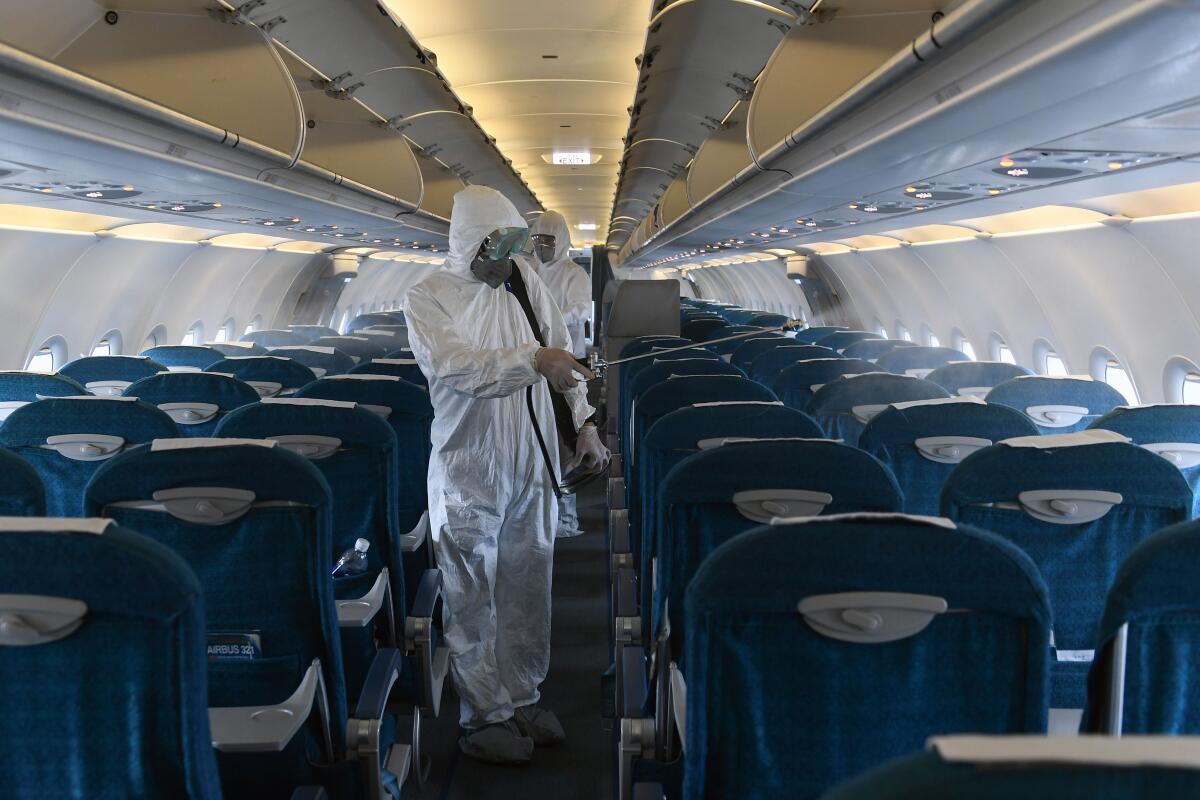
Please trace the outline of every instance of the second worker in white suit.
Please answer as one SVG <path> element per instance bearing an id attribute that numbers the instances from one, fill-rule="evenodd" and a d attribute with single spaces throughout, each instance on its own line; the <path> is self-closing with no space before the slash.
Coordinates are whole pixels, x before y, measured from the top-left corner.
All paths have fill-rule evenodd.
<path id="1" fill-rule="evenodd" d="M 591 314 L 592 301 L 591 280 L 588 274 L 568 256 L 571 245 L 569 226 L 561 213 L 548 209 L 533 224 L 530 229 L 534 265 L 562 314 L 563 319 L 571 338 L 571 349 L 576 358 L 585 359 L 587 354 L 585 326 Z M 557 532 L 559 538 L 577 536 L 583 532 L 579 526 L 576 496 L 564 495 L 560 502 L 560 517 Z"/>
<path id="2" fill-rule="evenodd" d="M 566 349 L 571 344 L 559 310 L 537 274 L 511 258 L 529 236 L 526 224 L 510 201 L 492 189 L 472 185 L 454 196 L 445 266 L 413 287 L 407 294 L 406 314 L 414 356 L 427 378 L 434 412 L 428 492 L 431 533 L 443 579 L 444 635 L 451 654 L 451 672 L 461 700 L 462 750 L 470 757 L 500 763 L 529 762 L 534 744 L 553 744 L 565 736 L 555 715 L 537 706 L 549 665 L 551 586 L 557 509 L 551 465 L 558 466 L 558 438 L 551 389 L 561 392 L 568 403 L 559 409 L 563 424 L 578 432 L 577 452 L 587 466 L 602 470 L 609 458 L 590 419 L 585 387 L 575 376 L 591 377 Z"/>

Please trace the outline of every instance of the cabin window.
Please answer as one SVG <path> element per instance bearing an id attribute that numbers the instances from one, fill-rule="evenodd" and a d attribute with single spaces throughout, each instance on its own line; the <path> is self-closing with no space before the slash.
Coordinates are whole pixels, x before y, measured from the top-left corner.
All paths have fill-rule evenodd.
<path id="1" fill-rule="evenodd" d="M 904 324 L 898 321 L 896 325 L 897 338 L 902 340 L 912 342 L 912 337 L 908 330 L 904 325 Z"/>
<path id="2" fill-rule="evenodd" d="M 876 317 L 874 325 L 874 332 L 878 334 L 883 338 L 887 338 L 888 334 L 886 329 L 882 322 Z"/>
<path id="3" fill-rule="evenodd" d="M 1065 362 L 1056 352 L 1051 344 L 1046 339 L 1039 339 L 1034 342 L 1033 353 L 1034 365 L 1038 372 L 1047 376 L 1061 376 L 1068 375 L 1069 371 Z"/>
<path id="4" fill-rule="evenodd" d="M 196 322 L 184 335 L 181 341 L 182 345 L 187 346 L 198 345 L 204 341 L 203 334 L 203 326 L 201 322 Z"/>
<path id="5" fill-rule="evenodd" d="M 1183 403 L 1200 405 L 1200 373 L 1191 372 L 1185 375 L 1182 383 L 1181 392 L 1181 399 Z"/>
<path id="6" fill-rule="evenodd" d="M 118 331 L 114 330 L 104 335 L 94 346 L 91 352 L 91 356 L 103 356 L 118 355 L 122 353 L 122 337 Z"/>
<path id="7" fill-rule="evenodd" d="M 229 341 L 233 334 L 234 328 L 234 320 L 229 318 L 215 333 L 214 338 L 214 342 L 220 343 Z"/>
<path id="8" fill-rule="evenodd" d="M 42 373 L 54 373 L 56 366 L 53 351 L 49 346 L 44 346 L 31 356 L 26 366 L 26 371 Z"/>
<path id="9" fill-rule="evenodd" d="M 1064 361 L 1054 352 L 1050 352 L 1045 355 L 1044 362 L 1044 373 L 1049 376 L 1064 376 L 1070 374 Z"/>
<path id="10" fill-rule="evenodd" d="M 1012 351 L 1008 346 L 1004 339 L 997 334 L 993 333 L 990 340 L 990 350 L 992 360 L 1015 365 L 1017 363 L 1014 355 Z"/>
<path id="11" fill-rule="evenodd" d="M 260 329 L 261 327 L 261 316 L 255 316 L 245 328 L 243 334 L 244 335 L 249 334 Z M 230 320 L 230 324 L 232 327 L 232 320 Z"/>
<path id="12" fill-rule="evenodd" d="M 940 340 L 928 325 L 922 326 L 923 340 L 926 346 L 933 347 L 940 347 Z"/>
<path id="13" fill-rule="evenodd" d="M 971 361 L 978 360 L 973 347 L 968 339 L 959 330 L 955 329 L 952 335 L 953 347 L 966 355 Z"/>
<path id="14" fill-rule="evenodd" d="M 144 351 L 158 346 L 166 341 L 167 333 L 164 326 L 160 325 L 152 330 L 147 336 L 140 351 Z"/>
<path id="15" fill-rule="evenodd" d="M 1108 359 L 1104 365 L 1103 380 L 1123 395 L 1129 404 L 1136 404 L 1138 400 L 1136 389 L 1129 374 L 1121 364 L 1114 359 Z"/>
<path id="16" fill-rule="evenodd" d="M 347 331 L 348 325 L 351 318 L 352 310 L 351 308 L 347 308 L 343 312 L 341 319 L 337 326 L 338 331 L 343 334 Z"/>

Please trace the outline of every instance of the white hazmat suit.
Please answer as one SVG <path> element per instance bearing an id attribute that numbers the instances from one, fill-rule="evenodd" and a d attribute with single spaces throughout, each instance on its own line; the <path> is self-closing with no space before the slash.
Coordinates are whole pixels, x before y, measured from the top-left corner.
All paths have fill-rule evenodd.
<path id="1" fill-rule="evenodd" d="M 526 226 L 515 207 L 497 191 L 473 185 L 454 195 L 445 267 L 408 290 L 405 311 L 413 353 L 428 382 L 435 413 L 428 487 L 431 530 L 439 567 L 443 572 L 444 635 L 451 654 L 451 671 L 461 698 L 460 723 L 468 730 L 511 719 L 515 709 L 535 704 L 549 665 L 552 562 L 557 510 L 550 479 L 527 408 L 525 387 L 532 387 L 534 410 L 553 464 L 558 465 L 558 443 L 548 384 L 533 366 L 539 347 L 518 301 L 503 285 L 493 289 L 473 276 L 469 267 L 484 238 L 497 228 Z M 542 282 L 529 268 L 519 266 L 547 347 L 570 349 L 570 340 L 558 309 Z M 565 393 L 578 430 L 592 413 L 582 381 Z"/>

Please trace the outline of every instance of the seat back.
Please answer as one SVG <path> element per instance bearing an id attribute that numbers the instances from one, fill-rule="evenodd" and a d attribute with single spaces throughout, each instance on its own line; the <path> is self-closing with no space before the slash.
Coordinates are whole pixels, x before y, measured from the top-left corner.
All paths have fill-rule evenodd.
<path id="1" fill-rule="evenodd" d="M 198 579 L 179 556 L 156 542 L 104 519 L 0 518 L 0 648 L 0 683 L 6 695 L 0 722 L 0 797 L 88 797 L 191 798 L 195 800 L 219 800 L 222 796 L 208 723 L 205 653 L 205 621 Z"/>
<path id="2" fill-rule="evenodd" d="M 898 348 L 905 347 L 915 347 L 916 344 L 907 340 L 897 339 L 863 339 L 844 347 L 841 351 L 841 355 L 850 358 L 859 358 L 869 360 L 874 360 Z"/>
<path id="3" fill-rule="evenodd" d="M 856 358 L 822 357 L 801 361 L 783 369 L 770 385 L 784 404 L 801 411 L 807 411 L 815 392 L 820 388 L 841 376 L 883 371 L 872 362 Z"/>
<path id="4" fill-rule="evenodd" d="M 731 375 L 739 377 L 746 377 L 742 371 L 720 359 L 707 357 L 693 358 L 685 358 L 683 354 L 662 359 L 646 359 L 648 364 L 630 376 L 629 382 L 624 384 L 622 388 L 627 389 L 621 409 L 621 418 L 628 418 L 630 403 L 651 388 L 676 376 L 709 375 Z"/>
<path id="5" fill-rule="evenodd" d="M 683 618 L 686 631 L 686 739 L 684 787 L 686 798 L 814 798 L 842 780 L 920 748 L 928 737 L 960 732 L 987 733 L 1043 732 L 1046 726 L 1047 674 L 1044 652 L 1050 640 L 1050 609 L 1045 586 L 1028 556 L 990 532 L 906 515 L 849 515 L 763 526 L 728 541 L 706 560 L 687 590 Z"/>
<path id="6" fill-rule="evenodd" d="M 406 382 L 423 388 L 427 391 L 428 381 L 415 358 L 409 353 L 407 357 L 386 357 L 362 362 L 349 370 L 349 374 L 358 375 L 382 375 L 396 377 Z"/>
<path id="7" fill-rule="evenodd" d="M 174 438 L 180 436 L 178 427 L 168 414 L 150 404 L 131 397 L 99 397 L 87 396 L 39 400 L 17 409 L 0 429 L 0 445 L 18 455 L 36 471 L 45 490 L 46 514 L 57 517 L 78 517 L 84 515 L 84 493 L 87 482 L 102 464 L 126 450 L 156 439 Z"/>
<path id="8" fill-rule="evenodd" d="M 213 435 L 221 417 L 238 407 L 259 401 L 259 395 L 251 386 L 229 375 L 205 372 L 165 372 L 137 381 L 125 389 L 124 396 L 137 398 L 166 412 L 179 427 L 179 435 L 186 437 L 205 437 Z"/>
<path id="9" fill-rule="evenodd" d="M 704 345 L 707 349 L 729 360 L 733 352 L 749 339 L 735 339 L 733 340 Z M 767 336 L 768 332 L 757 326 L 747 325 L 730 325 L 719 330 L 719 334 L 713 337 L 719 339 L 741 334 L 760 333 Z"/>
<path id="10" fill-rule="evenodd" d="M 226 341 L 224 342 L 206 342 L 203 346 L 213 349 L 226 358 L 231 357 L 262 356 L 269 352 L 267 348 L 253 342 L 237 341 Z"/>
<path id="11" fill-rule="evenodd" d="M 45 494 L 40 478 L 34 469 L 18 456 L 0 448 L 0 516 L 41 516 L 45 514 Z"/>
<path id="12" fill-rule="evenodd" d="M 195 345 L 163 345 L 150 348 L 144 351 L 140 355 L 147 357 L 163 365 L 170 371 L 201 371 L 224 358 L 223 353 L 209 346 Z"/>
<path id="13" fill-rule="evenodd" d="M 1018 365 L 1001 362 L 984 362 L 960 361 L 945 364 L 927 375 L 926 379 L 940 385 L 953 395 L 985 398 L 992 388 L 1013 378 L 1032 375 L 1029 370 Z"/>
<path id="14" fill-rule="evenodd" d="M 878 358 L 876 362 L 879 367 L 893 373 L 923 378 L 927 377 L 933 371 L 950 363 L 965 362 L 970 360 L 966 355 L 957 349 L 946 347 L 925 347 L 921 346 L 896 348 Z"/>
<path id="15" fill-rule="evenodd" d="M 813 326 L 799 330 L 795 334 L 794 339 L 797 343 L 806 344 L 818 344 L 820 340 L 835 332 L 846 330 L 844 326 Z"/>
<path id="16" fill-rule="evenodd" d="M 1193 493 L 1191 518 L 1200 517 L 1200 406 L 1180 404 L 1130 407 L 1120 406 L 1092 423 L 1090 428 L 1110 430 L 1127 437 L 1134 443 L 1163 457 L 1179 469 Z"/>
<path id="17" fill-rule="evenodd" d="M 0 425 L 16 409 L 24 405 L 46 397 L 80 396 L 90 394 L 80 383 L 64 375 L 54 375 L 42 373 L 15 371 L 0 371 Z"/>
<path id="18" fill-rule="evenodd" d="M 356 364 L 366 360 L 384 357 L 390 348 L 382 344 L 372 341 L 372 337 L 356 335 L 347 335 L 332 337 L 321 337 L 310 343 L 315 346 L 334 347 L 351 357 Z"/>
<path id="19" fill-rule="evenodd" d="M 793 343 L 776 347 L 758 355 L 750 363 L 748 369 L 748 377 L 770 387 L 775 379 L 782 370 L 804 360 L 824 358 L 837 358 L 836 352 L 816 345 L 801 345 Z"/>
<path id="20" fill-rule="evenodd" d="M 290 696 L 300 684 L 309 666 L 318 659 L 328 697 L 332 731 L 344 731 L 347 719 L 347 700 L 330 562 L 332 518 L 329 485 L 309 461 L 268 440 L 174 439 L 132 449 L 104 463 L 87 487 L 87 514 L 111 518 L 174 550 L 194 570 L 203 594 L 205 619 L 210 645 L 235 643 L 243 654 L 235 658 L 214 654 L 208 661 L 209 706 L 276 705 Z M 319 734 L 306 725 L 282 753 L 262 756 L 282 774 L 301 780 L 312 771 L 309 758 L 325 750 Z M 264 762 L 243 754 L 228 757 L 228 766 L 240 772 Z M 343 740 L 334 736 L 334 748 L 340 754 Z M 255 775 L 238 774 L 251 782 Z"/>
<path id="21" fill-rule="evenodd" d="M 1064 800 L 1141 800 L 1156 798 L 1200 796 L 1200 740 L 1188 737 L 1143 737 L 965 736 L 934 737 L 928 744 L 928 752 L 904 757 L 849 781 L 825 796 L 825 800 L 1008 800 L 1018 797 Z"/>
<path id="22" fill-rule="evenodd" d="M 403 312 L 372 312 L 358 315 L 349 321 L 346 327 L 347 333 L 355 332 L 359 330 L 382 324 L 404 324 L 405 318 Z"/>
<path id="23" fill-rule="evenodd" d="M 269 350 L 276 347 L 285 346 L 294 346 L 303 345 L 309 342 L 311 338 L 316 338 L 298 331 L 289 329 L 264 329 L 247 333 L 240 337 L 240 341 L 254 343 Z"/>
<path id="24" fill-rule="evenodd" d="M 730 363 L 744 371 L 748 370 L 751 363 L 759 356 L 780 347 L 794 344 L 791 339 L 779 333 L 764 332 L 761 336 L 749 338 L 741 342 L 732 352 L 729 359 Z"/>
<path id="25" fill-rule="evenodd" d="M 1103 381 L 1093 380 L 1086 376 L 1069 376 L 1057 377 L 1030 375 L 1011 379 L 992 388 L 985 397 L 987 402 L 1008 406 L 1024 413 L 1036 424 L 1041 432 L 1048 434 L 1076 432 L 1084 429 L 1101 416 L 1126 403 L 1123 395 Z"/>
<path id="26" fill-rule="evenodd" d="M 58 374 L 77 382 L 89 392 L 98 396 L 119 396 L 127 386 L 137 380 L 166 370 L 165 366 L 146 357 L 133 356 L 109 355 L 107 356 L 85 356 L 68 363 L 59 370 Z"/>
<path id="27" fill-rule="evenodd" d="M 840 439 L 851 445 L 857 445 L 861 432 L 874 416 L 893 403 L 946 398 L 949 394 L 939 386 L 923 379 L 880 372 L 840 377 L 824 385 L 814 393 L 806 411 L 819 423 L 830 438 Z"/>
<path id="28" fill-rule="evenodd" d="M 839 352 L 851 345 L 860 341 L 883 339 L 884 337 L 876 333 L 857 330 L 836 330 L 817 340 L 815 344 L 827 347 Z"/>
<path id="29" fill-rule="evenodd" d="M 657 493 L 651 555 L 658 562 L 642 575 L 652 576 L 652 615 L 644 613 L 646 629 L 661 635 L 669 618 L 676 657 L 684 664 L 682 617 L 675 615 L 683 609 L 684 592 L 706 558 L 718 547 L 739 534 L 780 517 L 802 517 L 853 512 L 899 512 L 904 498 L 893 476 L 877 459 L 852 447 L 823 439 L 769 439 L 734 441 L 725 444 L 707 443 L 705 449 L 678 462 L 662 480 Z"/>
<path id="30" fill-rule="evenodd" d="M 431 447 L 430 430 L 434 414 L 428 394 L 420 388 L 394 376 L 369 374 L 352 374 L 341 376 L 333 376 L 310 383 L 296 393 L 296 397 L 353 402 L 386 420 L 396 437 L 398 458 L 397 524 L 401 533 L 411 530 L 427 506 L 427 470 Z"/>
<path id="31" fill-rule="evenodd" d="M 1111 584 L 1099 629 L 1098 646 L 1089 677 L 1087 710 L 1084 731 L 1118 735 L 1135 734 L 1196 735 L 1200 730 L 1200 694 L 1190 665 L 1200 644 L 1200 632 L 1196 625 L 1196 611 L 1200 606 L 1200 583 L 1195 580 L 1195 566 L 1200 555 L 1200 523 L 1189 521 L 1160 530 L 1130 550 Z"/>
<path id="32" fill-rule="evenodd" d="M 892 404 L 870 420 L 859 438 L 858 447 L 878 458 L 891 469 L 904 493 L 904 512 L 912 514 L 938 516 L 943 485 L 957 464 L 971 453 L 1005 439 L 1038 435 L 1037 427 L 1024 415 L 1006 407 L 987 404 L 975 397 L 957 397 L 945 399 Z"/>
<path id="33" fill-rule="evenodd" d="M 327 326 L 304 324 L 289 324 L 287 329 L 305 337 L 307 343 L 310 343 L 318 338 L 330 336 L 336 336 L 340 335 L 336 329 Z"/>
<path id="34" fill-rule="evenodd" d="M 354 331 L 352 335 L 356 337 L 365 337 L 370 341 L 385 348 L 385 355 L 390 352 L 409 347 L 409 336 L 406 326 L 394 326 L 399 329 L 384 329 L 377 327 L 362 328 Z"/>
<path id="35" fill-rule="evenodd" d="M 1083 708 L 1085 678 L 1097 637 L 1105 596 L 1122 560 L 1140 542 L 1162 527 L 1187 519 L 1191 504 L 1191 492 L 1175 466 L 1109 431 L 1088 431 L 1076 434 L 1014 438 L 971 454 L 950 473 L 943 490 L 942 511 L 948 518 L 994 531 L 1023 549 L 1036 562 L 1049 588 L 1055 614 L 1055 707 Z"/>
<path id="36" fill-rule="evenodd" d="M 229 357 L 205 369 L 209 372 L 229 374 L 251 386 L 260 397 L 271 397 L 290 394 L 299 388 L 315 380 L 316 376 L 313 370 L 297 361 L 283 355 L 265 355 L 263 356 Z"/>
<path id="37" fill-rule="evenodd" d="M 271 348 L 270 353 L 286 357 L 308 368 L 319 378 L 328 375 L 347 373 L 355 366 L 355 362 L 349 355 L 334 347 L 315 346 L 310 344 L 292 346 L 288 345 Z"/>
<path id="38" fill-rule="evenodd" d="M 682 336 L 696 342 L 701 342 L 711 338 L 719 338 L 718 332 L 726 328 L 729 323 L 722 319 L 699 318 L 683 323 L 680 329 Z"/>
<path id="39" fill-rule="evenodd" d="M 660 352 L 656 348 L 643 353 L 645 357 L 620 366 L 620 378 L 617 394 L 617 412 L 622 423 L 627 430 L 629 422 L 627 416 L 635 385 L 639 383 L 639 378 L 642 372 L 664 363 L 680 361 L 693 362 L 704 360 L 716 362 L 721 360 L 717 355 L 699 345 L 689 349 Z"/>

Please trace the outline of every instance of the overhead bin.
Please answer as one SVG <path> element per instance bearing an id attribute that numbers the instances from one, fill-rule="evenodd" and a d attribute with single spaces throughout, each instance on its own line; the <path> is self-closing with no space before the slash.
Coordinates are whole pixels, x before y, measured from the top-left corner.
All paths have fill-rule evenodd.
<path id="1" fill-rule="evenodd" d="M 660 225 L 666 227 L 685 212 L 690 205 L 687 191 L 688 173 L 675 179 L 664 194 L 659 204 Z"/>
<path id="2" fill-rule="evenodd" d="M 751 105 L 744 102 L 738 102 L 725 121 L 704 143 L 699 149 L 687 177 L 687 191 L 689 206 L 702 202 L 752 163 L 752 157 L 747 144 L 747 119 Z"/>
<path id="3" fill-rule="evenodd" d="M 423 212 L 449 221 L 454 195 L 466 185 L 459 177 L 432 158 L 422 157 L 417 160 L 422 174 L 424 190 L 420 207 Z"/>

